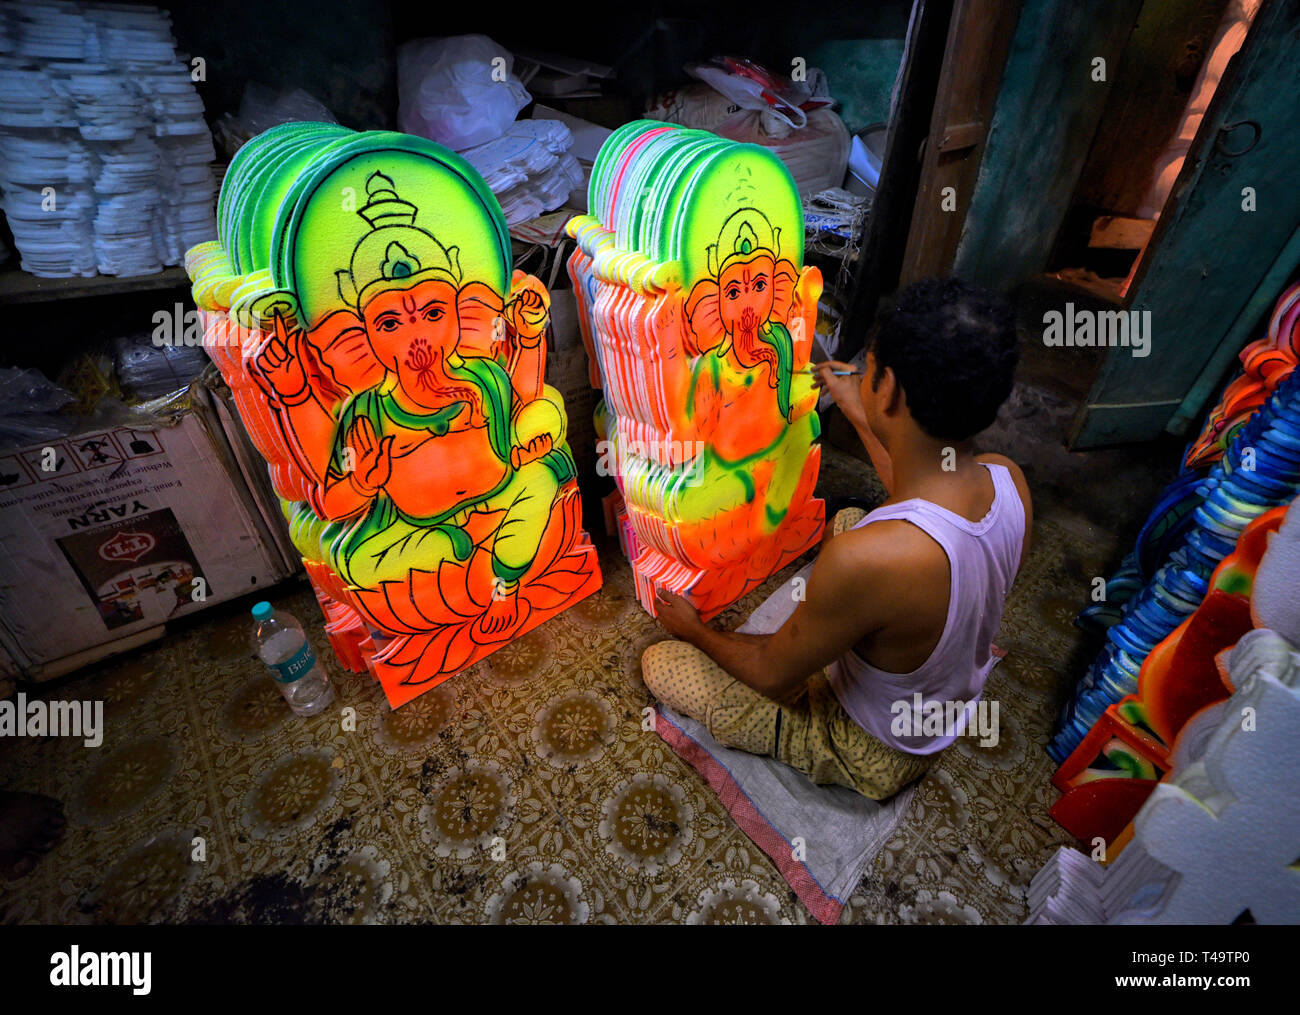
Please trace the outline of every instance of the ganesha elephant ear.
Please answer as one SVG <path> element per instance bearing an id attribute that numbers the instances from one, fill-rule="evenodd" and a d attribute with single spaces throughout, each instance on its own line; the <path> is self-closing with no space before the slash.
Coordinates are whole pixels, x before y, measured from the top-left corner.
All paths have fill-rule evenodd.
<path id="1" fill-rule="evenodd" d="M 795 278 L 792 264 L 788 261 L 778 260 L 774 266 L 772 274 L 772 295 L 773 301 L 770 319 L 788 324 L 797 302 L 796 291 L 801 282 Z"/>
<path id="2" fill-rule="evenodd" d="M 468 356 L 489 356 L 495 354 L 494 346 L 497 340 L 495 322 L 503 310 L 502 300 L 491 288 L 480 282 L 471 282 L 460 289 L 457 295 L 457 311 L 460 327 L 457 349 Z"/>
<path id="3" fill-rule="evenodd" d="M 712 278 L 706 278 L 697 283 L 692 289 L 687 299 L 681 319 L 681 334 L 686 341 L 688 350 L 694 355 L 721 347 L 727 338 L 725 325 L 721 316 L 718 284 Z"/>

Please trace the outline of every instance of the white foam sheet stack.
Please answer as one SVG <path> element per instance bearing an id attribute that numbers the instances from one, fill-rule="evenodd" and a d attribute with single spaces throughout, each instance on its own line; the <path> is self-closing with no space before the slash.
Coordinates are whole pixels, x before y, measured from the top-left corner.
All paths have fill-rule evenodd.
<path id="1" fill-rule="evenodd" d="M 1032 880 L 1027 893 L 1027 901 L 1031 914 L 1026 923 L 1055 925 L 1100 924 L 1106 922 L 1101 893 L 1105 869 L 1078 850 L 1061 846 Z"/>
<path id="2" fill-rule="evenodd" d="M 151 274 L 180 262 L 187 248 L 216 236 L 212 140 L 186 62 L 176 51 L 169 14 L 153 7 L 48 1 L 35 3 L 0 3 L 0 204 L 6 212 L 25 271 L 44 277 Z"/>
<path id="3" fill-rule="evenodd" d="M 1155 788 L 1134 819 L 1132 839 L 1106 868 L 1077 851 L 1063 846 L 1034 877 L 1028 891 L 1029 923 L 1068 924 L 1229 924 L 1247 910 L 1256 923 L 1300 924 L 1300 885 L 1294 862 L 1300 835 L 1300 738 L 1300 650 L 1273 630 L 1256 627 L 1226 653 L 1229 680 L 1236 689 L 1229 699 L 1201 710 L 1187 722 L 1174 745 L 1173 770 Z M 1289 604 L 1274 621 L 1298 618 L 1291 578 L 1287 591 Z M 1285 543 L 1276 533 L 1263 560 L 1277 562 Z M 1284 559 L 1288 575 L 1294 575 L 1295 548 Z"/>
<path id="4" fill-rule="evenodd" d="M 566 125 L 556 120 L 537 119 L 515 121 L 503 136 L 460 153 L 481 173 L 500 203 L 508 225 L 516 225 L 563 206 L 570 192 L 583 184 L 583 174 L 578 161 L 570 152 L 573 142 L 572 133 Z"/>

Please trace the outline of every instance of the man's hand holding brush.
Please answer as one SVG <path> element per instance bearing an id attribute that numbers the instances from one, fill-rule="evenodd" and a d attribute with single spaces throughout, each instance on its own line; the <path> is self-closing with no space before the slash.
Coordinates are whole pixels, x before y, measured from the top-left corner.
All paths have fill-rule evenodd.
<path id="1" fill-rule="evenodd" d="M 838 407 L 857 432 L 864 444 L 886 490 L 892 492 L 892 464 L 884 448 L 869 426 L 862 400 L 862 372 L 850 364 L 830 359 L 811 366 L 817 385 L 829 392 Z"/>

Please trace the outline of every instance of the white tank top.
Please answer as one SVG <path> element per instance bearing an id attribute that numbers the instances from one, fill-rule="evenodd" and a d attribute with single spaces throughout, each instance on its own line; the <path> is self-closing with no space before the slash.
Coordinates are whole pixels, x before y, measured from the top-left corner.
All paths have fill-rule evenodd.
<path id="1" fill-rule="evenodd" d="M 874 668 L 852 649 L 828 668 L 827 678 L 842 707 L 863 729 L 885 743 L 910 754 L 930 754 L 945 748 L 963 733 L 981 695 L 986 678 L 997 661 L 992 650 L 1007 593 L 1019 568 L 1026 523 L 1024 505 L 1009 471 L 1002 465 L 980 462 L 989 470 L 996 491 L 986 517 L 976 523 L 928 501 L 913 499 L 873 510 L 855 528 L 890 519 L 906 520 L 928 534 L 944 549 L 950 565 L 950 599 L 942 637 L 927 660 L 910 674 L 896 674 Z M 936 706 L 944 717 L 942 733 L 933 732 Z"/>

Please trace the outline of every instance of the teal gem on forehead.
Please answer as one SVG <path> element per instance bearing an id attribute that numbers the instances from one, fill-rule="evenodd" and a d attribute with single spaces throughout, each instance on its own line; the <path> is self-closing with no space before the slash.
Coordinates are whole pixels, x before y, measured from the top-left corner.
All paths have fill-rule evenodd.
<path id="1" fill-rule="evenodd" d="M 387 279 L 398 279 L 407 278 L 414 274 L 420 267 L 420 262 L 398 242 L 392 242 L 386 250 L 386 259 L 381 269 L 383 277 Z"/>

